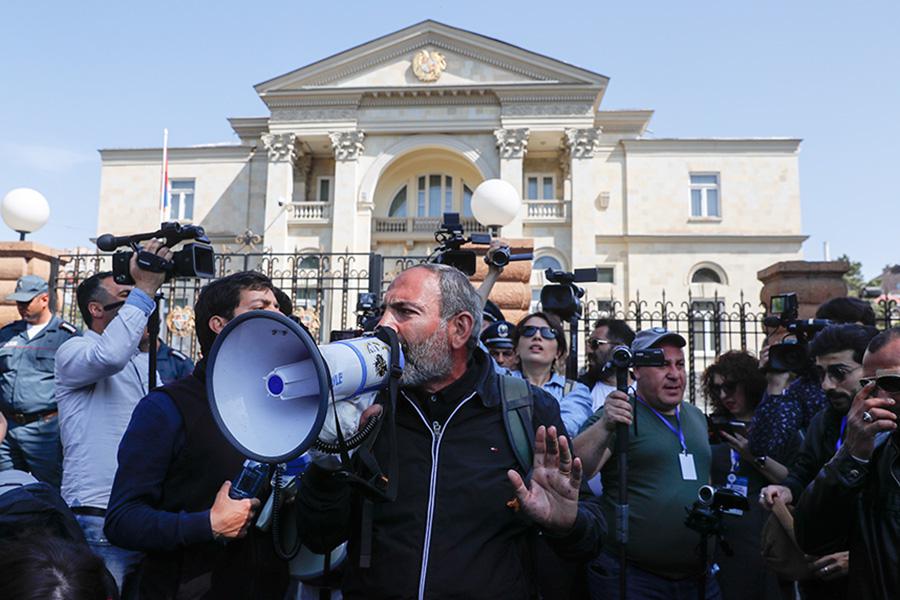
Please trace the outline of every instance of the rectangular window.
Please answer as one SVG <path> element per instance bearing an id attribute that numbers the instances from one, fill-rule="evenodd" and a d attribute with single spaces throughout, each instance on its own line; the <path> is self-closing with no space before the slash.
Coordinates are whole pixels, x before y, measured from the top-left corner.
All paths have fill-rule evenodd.
<path id="1" fill-rule="evenodd" d="M 426 178 L 423 176 L 418 177 L 417 196 L 417 216 L 422 217 L 426 216 L 425 202 L 426 184 Z"/>
<path id="2" fill-rule="evenodd" d="M 597 267 L 597 282 L 602 283 L 614 283 L 614 267 Z"/>
<path id="3" fill-rule="evenodd" d="M 720 348 L 720 340 L 716 338 L 721 334 L 721 323 L 717 322 L 714 302 L 701 300 L 692 302 L 693 335 L 691 342 L 691 349 L 696 354 L 718 355 Z"/>
<path id="4" fill-rule="evenodd" d="M 195 186 L 195 179 L 182 179 L 180 180 L 170 180 L 169 184 L 170 194 L 170 202 L 169 219 L 175 221 L 191 221 L 193 217 Z"/>
<path id="5" fill-rule="evenodd" d="M 441 212 L 441 175 L 429 175 L 429 216 L 440 216 Z"/>
<path id="6" fill-rule="evenodd" d="M 317 191 L 316 198 L 318 202 L 333 202 L 333 177 L 317 177 Z"/>
<path id="7" fill-rule="evenodd" d="M 444 212 L 454 212 L 453 207 L 453 197 L 452 176 L 445 176 L 444 196 L 445 200 L 444 205 Z"/>
<path id="8" fill-rule="evenodd" d="M 462 217 L 472 217 L 473 215 L 471 207 L 472 193 L 471 189 L 466 185 L 464 183 L 463 188 L 463 202 Z"/>
<path id="9" fill-rule="evenodd" d="M 691 217 L 700 218 L 721 218 L 720 206 L 719 179 L 719 174 L 704 174 L 692 173 L 690 176 L 690 201 Z"/>
<path id="10" fill-rule="evenodd" d="M 555 182 L 555 175 L 547 173 L 528 173 L 525 177 L 525 190 L 526 200 L 554 200 L 556 195 Z"/>

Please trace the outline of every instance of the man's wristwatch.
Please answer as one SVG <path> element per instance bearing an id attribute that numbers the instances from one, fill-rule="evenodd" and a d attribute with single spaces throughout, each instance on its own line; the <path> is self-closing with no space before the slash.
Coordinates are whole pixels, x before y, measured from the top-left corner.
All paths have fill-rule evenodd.
<path id="1" fill-rule="evenodd" d="M 759 457 L 755 457 L 754 459 L 754 463 L 756 467 L 760 469 L 764 469 L 766 465 L 767 457 L 768 456 L 763 456 Z"/>

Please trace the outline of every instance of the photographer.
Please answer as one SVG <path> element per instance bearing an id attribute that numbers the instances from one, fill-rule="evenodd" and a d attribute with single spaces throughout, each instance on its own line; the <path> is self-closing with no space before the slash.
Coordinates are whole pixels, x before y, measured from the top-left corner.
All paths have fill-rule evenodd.
<path id="1" fill-rule="evenodd" d="M 590 393 L 586 385 L 568 379 L 558 372 L 558 367 L 564 364 L 567 348 L 567 344 L 561 323 L 555 315 L 541 312 L 537 312 L 525 316 L 516 327 L 513 333 L 512 342 L 518 361 L 517 368 L 510 374 L 527 380 L 531 385 L 543 389 L 557 401 L 563 422 L 568 432 L 577 432 L 592 413 Z"/>
<path id="2" fill-rule="evenodd" d="M 703 374 L 702 383 L 704 392 L 713 409 L 710 421 L 714 442 L 711 448 L 711 484 L 733 490 L 746 498 L 754 498 L 767 483 L 780 481 L 787 475 L 787 468 L 773 460 L 758 461 L 749 453 L 747 428 L 766 387 L 766 378 L 760 370 L 757 359 L 747 352 L 731 351 L 720 356 Z M 723 516 L 727 531 L 727 541 L 733 550 L 732 557 L 718 548 L 715 559 L 720 568 L 718 579 L 726 599 L 753 599 L 776 598 L 779 593 L 777 577 L 766 569 L 761 550 L 761 534 L 767 515 L 765 511 L 752 509 L 742 514 L 727 513 Z"/>
<path id="3" fill-rule="evenodd" d="M 113 544 L 147 553 L 140 566 L 140 595 L 141 599 L 188 598 L 241 598 L 256 599 L 281 598 L 287 585 L 287 564 L 275 556 L 271 536 L 250 527 L 260 500 L 230 498 L 231 479 L 240 473 L 244 457 L 230 445 L 214 422 L 206 392 L 206 361 L 204 357 L 189 376 L 153 391 L 139 402 L 118 449 L 118 464 L 105 530 Z M 271 280 L 257 272 L 240 272 L 215 281 L 203 287 L 195 306 L 197 336 L 203 356 L 207 356 L 218 333 L 237 315 L 253 310 L 279 311 Z"/>
<path id="4" fill-rule="evenodd" d="M 758 457 L 773 457 L 787 465 L 790 461 L 813 416 L 828 405 L 813 368 L 803 369 L 792 382 L 792 372 L 773 372 L 769 367 L 768 356 L 773 340 L 778 341 L 784 336 L 784 331 L 769 335 L 768 343 L 760 352 L 760 367 L 767 370 L 768 388 L 754 416 L 750 446 L 751 453 Z M 815 319 L 829 320 L 834 324 L 856 324 L 875 326 L 875 316 L 872 307 L 866 302 L 856 298 L 838 297 L 828 300 L 817 308 Z"/>
<path id="5" fill-rule="evenodd" d="M 635 598 L 649 599 L 692 598 L 703 592 L 710 599 L 722 597 L 713 576 L 705 577 L 706 589 L 700 588 L 706 567 L 697 554 L 698 538 L 685 524 L 685 511 L 697 498 L 699 488 L 709 481 L 710 457 L 706 419 L 699 409 L 683 401 L 686 382 L 684 338 L 663 328 L 655 327 L 637 333 L 631 348 L 633 352 L 656 348 L 663 350 L 663 366 L 640 366 L 634 368 L 636 393 L 633 399 L 618 390 L 609 394 L 603 407 L 590 418 L 574 443 L 576 453 L 583 457 L 585 477 L 591 477 L 597 469 L 601 470 L 604 494 L 601 499 L 606 523 L 614 523 L 619 500 L 619 469 L 617 460 L 612 460 L 617 424 L 629 426 L 628 459 L 629 528 L 627 582 L 629 593 Z M 619 563 L 619 545 L 611 540 L 589 567 L 588 578 L 592 598 L 599 600 L 618 598 Z"/>
<path id="6" fill-rule="evenodd" d="M 863 360 L 864 386 L 855 396 L 847 416 L 846 438 L 838 452 L 822 469 L 800 498 L 796 514 L 795 531 L 799 545 L 806 552 L 817 554 L 848 548 L 852 558 L 847 585 L 854 598 L 879 599 L 900 597 L 900 515 L 900 435 L 898 431 L 898 402 L 900 398 L 900 328 L 895 328 L 880 333 L 870 341 Z"/>
<path id="7" fill-rule="evenodd" d="M 609 367 L 610 358 L 615 347 L 621 345 L 631 346 L 635 336 L 634 332 L 623 320 L 615 319 L 598 319 L 594 325 L 594 329 L 591 335 L 585 342 L 589 368 L 587 373 L 579 379 L 591 389 L 592 407 L 592 412 L 600 408 L 603 404 L 608 394 L 616 390 L 615 371 Z"/>
<path id="8" fill-rule="evenodd" d="M 56 394 L 63 451 L 63 472 L 61 494 L 76 516 L 93 551 L 101 556 L 126 599 L 130 592 L 127 577 L 136 567 L 141 554 L 110 545 L 103 534 L 103 525 L 116 467 L 115 453 L 136 404 L 148 392 L 149 338 L 146 329 L 149 317 L 154 309 L 153 297 L 164 282 L 165 274 L 138 268 L 136 252 L 130 263 L 130 273 L 135 282 L 134 287 L 117 284 L 109 271 L 93 275 L 79 285 L 76 294 L 79 308 L 87 329 L 82 337 L 73 337 L 60 346 L 56 355 Z M 145 251 L 166 260 L 173 258 L 171 250 L 156 240 L 147 243 Z"/>
<path id="9" fill-rule="evenodd" d="M 372 454 L 379 464 L 386 465 L 396 449 L 396 500 L 371 502 L 323 463 L 313 462 L 302 479 L 298 499 L 299 535 L 313 552 L 324 552 L 349 539 L 342 590 L 344 599 L 413 598 L 447 597 L 496 599 L 529 598 L 534 591 L 528 541 L 538 530 L 560 554 L 577 559 L 596 553 L 603 520 L 590 502 L 578 502 L 582 462 L 571 453 L 555 401 L 540 389 L 525 385 L 534 434 L 533 469 L 527 485 L 523 480 L 526 474 L 504 425 L 504 377 L 495 373 L 489 356 L 478 346 L 482 301 L 460 270 L 439 264 L 423 264 L 404 271 L 394 280 L 385 295 L 382 325 L 396 330 L 404 349 L 405 361 L 394 418 L 396 426 L 395 441 L 382 432 L 373 440 Z M 363 414 L 364 420 L 382 409 L 378 403 Z M 363 469 L 358 453 L 354 455 L 354 469 Z"/>

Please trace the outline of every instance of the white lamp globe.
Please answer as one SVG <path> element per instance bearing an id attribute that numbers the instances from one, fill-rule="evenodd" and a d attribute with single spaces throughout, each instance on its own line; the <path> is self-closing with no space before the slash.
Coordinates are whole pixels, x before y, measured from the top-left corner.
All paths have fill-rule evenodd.
<path id="1" fill-rule="evenodd" d="M 21 239 L 24 239 L 24 234 L 36 231 L 45 225 L 50 215 L 49 205 L 45 197 L 37 191 L 29 188 L 16 188 L 7 193 L 0 205 L 0 215 L 7 226 L 21 234 Z"/>
<path id="2" fill-rule="evenodd" d="M 488 179 L 481 183 L 474 191 L 471 202 L 471 207 L 473 215 L 480 224 L 487 226 L 505 226 L 514 220 L 521 207 L 521 198 L 512 184 L 500 179 Z"/>

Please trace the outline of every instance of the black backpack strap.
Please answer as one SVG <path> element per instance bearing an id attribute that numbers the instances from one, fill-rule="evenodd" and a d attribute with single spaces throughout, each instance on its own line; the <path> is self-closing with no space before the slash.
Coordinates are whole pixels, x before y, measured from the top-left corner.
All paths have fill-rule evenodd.
<path id="1" fill-rule="evenodd" d="M 533 462 L 534 429 L 532 419 L 532 398 L 528 383 L 523 379 L 517 377 L 502 375 L 500 379 L 501 401 L 503 409 L 503 416 L 504 424 L 511 446 L 520 465 L 526 474 L 530 474 Z"/>

